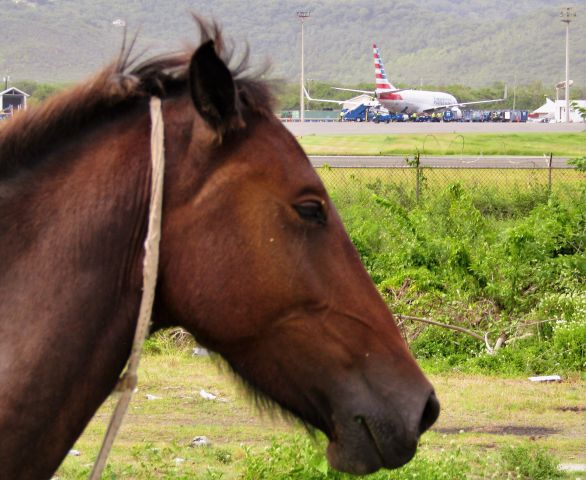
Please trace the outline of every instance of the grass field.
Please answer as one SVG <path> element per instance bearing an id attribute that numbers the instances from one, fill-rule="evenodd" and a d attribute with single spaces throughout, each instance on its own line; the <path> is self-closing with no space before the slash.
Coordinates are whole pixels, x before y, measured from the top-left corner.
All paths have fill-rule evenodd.
<path id="1" fill-rule="evenodd" d="M 487 155 L 540 156 L 552 152 L 555 156 L 566 157 L 580 157 L 586 155 L 586 131 L 577 133 L 534 133 L 512 134 L 444 134 L 423 135 L 419 134 L 337 135 L 308 135 L 297 138 L 308 155 L 399 155 L 412 154 L 416 151 L 432 155 Z"/>
<path id="2" fill-rule="evenodd" d="M 215 362 L 206 357 L 193 357 L 184 352 L 170 355 L 149 355 L 144 358 L 139 375 L 139 389 L 134 397 L 120 434 L 116 441 L 104 478 L 131 479 L 231 479 L 244 478 L 244 470 L 252 455 L 265 455 L 275 439 L 281 448 L 304 442 L 305 432 L 300 426 L 286 422 L 265 412 L 261 416 L 238 382 L 228 373 L 222 373 Z M 472 473 L 462 478 L 487 478 L 500 460 L 499 453 L 513 446 L 552 453 L 556 460 L 571 463 L 586 463 L 585 382 L 574 377 L 557 384 L 534 384 L 523 378 L 507 379 L 456 374 L 430 376 L 442 403 L 442 413 L 436 426 L 423 437 L 420 452 L 411 465 L 432 465 L 434 461 L 444 461 L 450 469 L 450 457 L 465 463 Z M 96 454 L 114 403 L 111 398 L 101 409 L 74 448 L 80 455 L 68 455 L 57 475 L 60 479 L 86 479 Z M 190 448 L 190 441 L 197 436 L 207 436 L 212 446 Z M 201 389 L 219 396 L 216 400 L 204 400 L 199 393 Z M 399 472 L 394 478 L 415 478 L 405 470 L 405 477 Z M 158 398 L 147 400 L 147 394 Z"/>

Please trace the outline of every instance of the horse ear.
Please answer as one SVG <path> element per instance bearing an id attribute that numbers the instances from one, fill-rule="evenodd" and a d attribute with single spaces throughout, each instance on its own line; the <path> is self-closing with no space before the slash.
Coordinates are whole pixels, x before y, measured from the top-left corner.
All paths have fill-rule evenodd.
<path id="1" fill-rule="evenodd" d="M 189 78 L 192 100 L 196 109 L 205 121 L 216 131 L 226 131 L 236 115 L 236 91 L 234 82 L 231 72 L 217 54 L 215 48 L 213 40 L 209 40 L 201 45 L 195 52 L 192 57 L 189 68 Z"/>

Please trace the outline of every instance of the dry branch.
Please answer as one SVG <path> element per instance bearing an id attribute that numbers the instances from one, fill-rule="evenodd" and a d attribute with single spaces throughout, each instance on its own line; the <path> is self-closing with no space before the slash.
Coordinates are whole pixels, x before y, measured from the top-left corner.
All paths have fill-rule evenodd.
<path id="1" fill-rule="evenodd" d="M 403 324 L 405 320 L 410 320 L 428 324 L 460 332 L 468 335 L 484 343 L 489 354 L 493 354 L 505 345 L 530 337 L 532 334 L 528 333 L 515 337 L 508 338 L 506 332 L 502 331 L 495 343 L 494 347 L 491 347 L 488 336 L 488 332 L 482 335 L 466 328 L 436 321 L 430 319 L 406 315 L 396 314 L 395 317 L 397 318 L 399 327 Z M 519 326 L 524 327 L 532 326 L 552 321 L 556 321 L 556 319 L 548 319 Z"/>
<path id="2" fill-rule="evenodd" d="M 450 329 L 464 333 L 469 335 L 481 341 L 484 341 L 484 337 L 481 335 L 475 332 L 465 328 L 435 321 L 430 319 L 411 316 L 403 315 L 395 315 L 396 318 L 401 319 L 412 320 L 430 324 L 444 328 Z"/>

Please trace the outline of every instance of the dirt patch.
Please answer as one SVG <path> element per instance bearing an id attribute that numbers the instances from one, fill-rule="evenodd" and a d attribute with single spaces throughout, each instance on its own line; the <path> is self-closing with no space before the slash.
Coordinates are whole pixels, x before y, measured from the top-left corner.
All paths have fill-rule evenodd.
<path id="1" fill-rule="evenodd" d="M 560 407 L 556 407 L 554 410 L 565 412 L 574 412 L 578 413 L 582 412 L 586 412 L 586 406 L 562 406 Z"/>
<path id="2" fill-rule="evenodd" d="M 498 426 L 471 427 L 461 428 L 454 427 L 444 428 L 431 429 L 439 433 L 446 434 L 475 433 L 480 433 L 500 435 L 509 435 L 531 437 L 540 437 L 549 436 L 560 432 L 562 430 L 552 428 L 537 426 L 526 426 L 504 425 Z"/>
<path id="3" fill-rule="evenodd" d="M 497 444 L 495 443 L 478 443 L 477 442 L 476 447 L 484 449 L 493 449 L 497 448 Z"/>
<path id="4" fill-rule="evenodd" d="M 479 428 L 477 431 L 480 433 L 486 433 L 500 435 L 511 435 L 533 437 L 540 437 L 552 435 L 560 432 L 560 429 L 536 426 L 523 426 L 505 425 L 503 426 L 492 426 Z"/>

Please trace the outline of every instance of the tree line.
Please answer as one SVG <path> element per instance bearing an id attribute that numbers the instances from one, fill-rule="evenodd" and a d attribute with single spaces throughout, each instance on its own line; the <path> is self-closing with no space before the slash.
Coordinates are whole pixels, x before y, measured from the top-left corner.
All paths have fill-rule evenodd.
<path id="1" fill-rule="evenodd" d="M 545 86 L 540 82 L 533 82 L 528 84 L 508 86 L 508 97 L 506 101 L 483 105 L 479 108 L 490 110 L 494 109 L 503 110 L 515 109 L 532 111 L 544 104 L 546 96 L 555 100 L 555 91 Z M 458 101 L 465 102 L 495 98 L 502 98 L 506 86 L 501 82 L 496 82 L 489 86 L 475 88 L 465 85 L 458 84 L 448 85 L 424 85 L 416 88 L 423 90 L 443 91 L 454 95 Z M 68 87 L 68 84 L 41 83 L 27 80 L 14 82 L 12 85 L 31 95 L 28 105 L 35 106 L 52 95 Z M 280 86 L 276 93 L 278 110 L 298 110 L 300 103 L 300 85 L 295 83 L 288 83 Z M 350 92 L 341 91 L 332 89 L 332 85 L 328 83 L 315 81 L 309 81 L 307 87 L 312 97 L 318 98 L 342 100 L 351 98 L 354 94 Z M 311 102 L 305 101 L 305 108 L 309 110 L 338 109 L 337 105 L 324 102 Z M 573 100 L 586 98 L 586 87 L 572 87 L 570 98 Z M 342 87 L 368 91 L 373 90 L 373 85 L 365 83 L 350 85 L 338 85 Z M 398 84 L 397 88 L 410 88 L 404 84 Z M 564 92 L 559 94 L 563 98 Z"/>
<path id="2" fill-rule="evenodd" d="M 508 96 L 505 101 L 492 104 L 483 104 L 477 108 L 488 110 L 535 110 L 545 103 L 547 97 L 555 101 L 555 90 L 545 86 L 542 82 L 535 81 L 527 84 L 507 86 Z M 443 85 L 424 85 L 416 87 L 416 89 L 438 91 L 449 93 L 455 96 L 458 101 L 467 102 L 490 99 L 498 99 L 503 97 L 505 86 L 504 82 L 494 82 L 491 86 L 473 87 L 459 84 Z M 324 82 L 310 81 L 308 87 L 311 97 L 316 98 L 341 100 L 348 99 L 356 94 L 349 92 L 331 89 L 332 85 Z M 300 84 L 288 84 L 277 94 L 281 110 L 298 110 L 300 103 Z M 309 110 L 335 109 L 339 108 L 334 104 L 323 102 L 309 102 L 305 100 L 305 108 Z M 586 87 L 573 87 L 570 92 L 570 99 L 574 100 L 586 98 Z M 374 85 L 366 83 L 354 85 L 335 85 L 341 87 L 369 91 L 373 91 Z M 408 85 L 398 83 L 396 88 L 413 88 Z M 560 93 L 560 98 L 563 99 L 564 92 L 563 89 Z"/>

